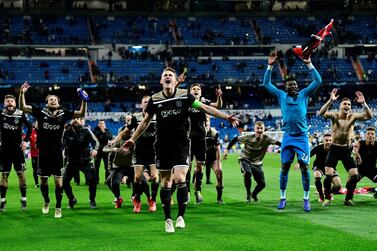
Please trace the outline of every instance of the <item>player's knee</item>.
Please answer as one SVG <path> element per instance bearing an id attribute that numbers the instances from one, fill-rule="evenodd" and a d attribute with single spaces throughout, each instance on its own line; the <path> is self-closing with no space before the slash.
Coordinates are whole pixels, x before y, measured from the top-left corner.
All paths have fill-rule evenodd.
<path id="1" fill-rule="evenodd" d="M 223 177 L 223 173 L 221 169 L 218 169 L 216 172 L 216 176 L 218 179 Z"/>
<path id="2" fill-rule="evenodd" d="M 247 171 L 244 173 L 245 180 L 246 179 L 250 179 L 252 175 L 251 172 Z"/>
<path id="3" fill-rule="evenodd" d="M 266 184 L 264 180 L 260 180 L 262 181 L 259 181 L 258 186 L 260 186 L 261 190 L 262 189 L 266 187 Z"/>
<path id="4" fill-rule="evenodd" d="M 358 174 L 357 168 L 351 168 L 348 172 L 350 176 L 357 176 Z"/>
<path id="5" fill-rule="evenodd" d="M 299 160 L 299 165 L 302 172 L 307 172 L 308 168 L 309 170 L 309 165 L 300 161 Z"/>
<path id="6" fill-rule="evenodd" d="M 287 163 L 283 163 L 281 167 L 282 172 L 285 174 L 287 174 L 289 171 L 291 164 L 291 162 Z"/>
<path id="7" fill-rule="evenodd" d="M 142 180 L 141 177 L 142 176 L 136 175 L 135 174 L 134 181 L 134 182 L 140 184 Z"/>

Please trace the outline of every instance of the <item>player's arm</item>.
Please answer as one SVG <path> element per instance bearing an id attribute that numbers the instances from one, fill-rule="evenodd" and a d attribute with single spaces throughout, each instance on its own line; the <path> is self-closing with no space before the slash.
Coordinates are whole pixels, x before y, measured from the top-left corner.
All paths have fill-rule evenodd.
<path id="1" fill-rule="evenodd" d="M 273 66 L 276 62 L 278 57 L 276 51 L 274 51 L 270 53 L 268 57 L 268 66 L 266 71 L 265 72 L 263 80 L 263 85 L 269 93 L 275 96 L 279 96 L 282 91 L 276 88 L 271 82 L 271 77 Z"/>
<path id="2" fill-rule="evenodd" d="M 236 126 L 239 124 L 239 120 L 237 119 L 232 115 L 228 115 L 222 112 L 215 108 L 204 104 L 197 100 L 195 100 L 192 104 L 192 108 L 198 109 L 202 111 L 215 117 L 227 120 L 234 126 Z"/>
<path id="3" fill-rule="evenodd" d="M 335 117 L 335 113 L 334 112 L 330 112 L 328 111 L 332 103 L 338 99 L 339 95 L 336 95 L 338 90 L 335 88 L 334 88 L 331 93 L 329 100 L 322 106 L 318 113 L 321 116 L 325 118 L 331 118 L 331 119 Z"/>
<path id="4" fill-rule="evenodd" d="M 79 117 L 80 118 L 84 118 L 87 111 L 87 103 L 86 101 L 82 99 L 81 105 L 79 110 L 75 110 L 73 116 L 75 118 Z"/>
<path id="5" fill-rule="evenodd" d="M 92 148 L 91 155 L 92 157 L 96 157 L 98 152 L 98 150 L 100 146 L 100 144 L 97 138 L 92 132 L 89 128 L 85 128 L 87 129 L 87 133 L 89 134 L 89 141 L 93 149 Z"/>
<path id="6" fill-rule="evenodd" d="M 224 151 L 224 154 L 223 159 L 226 160 L 228 156 L 229 152 L 230 149 L 234 146 L 237 141 L 238 143 L 238 136 L 236 137 L 234 137 L 230 142 Z"/>
<path id="7" fill-rule="evenodd" d="M 25 114 L 22 114 L 22 117 L 21 117 L 23 125 L 27 128 L 26 134 L 24 139 L 23 140 L 24 142 L 28 142 L 30 141 L 30 137 L 32 132 L 32 125 L 27 118 Z"/>
<path id="8" fill-rule="evenodd" d="M 315 68 L 311 62 L 310 58 L 308 59 L 304 59 L 303 61 L 307 66 L 312 74 L 313 80 L 308 87 L 306 87 L 303 91 L 306 96 L 311 96 L 320 86 L 322 82 L 322 79 L 318 72 Z"/>
<path id="9" fill-rule="evenodd" d="M 361 165 L 362 163 L 362 159 L 360 154 L 359 153 L 360 146 L 359 142 L 356 142 L 353 146 L 353 152 L 355 156 L 355 160 L 357 165 Z"/>
<path id="10" fill-rule="evenodd" d="M 109 142 L 109 145 L 111 145 L 115 144 L 120 141 L 124 138 L 128 137 L 130 134 L 131 130 L 127 127 L 124 129 L 119 133 L 118 134 L 114 139 Z"/>
<path id="11" fill-rule="evenodd" d="M 216 88 L 216 95 L 217 99 L 216 102 L 209 103 L 211 104 L 209 105 L 218 109 L 222 108 L 223 104 L 222 96 L 222 92 L 220 86 L 219 86 L 217 90 Z"/>
<path id="12" fill-rule="evenodd" d="M 317 150 L 319 146 L 317 146 L 313 148 L 310 150 L 310 157 L 311 157 L 317 154 Z"/>
<path id="13" fill-rule="evenodd" d="M 153 115 L 151 115 L 147 112 L 146 111 L 145 116 L 142 121 L 141 121 L 130 139 L 125 142 L 122 147 L 125 151 L 129 151 L 128 150 L 141 135 L 143 134 L 150 124 L 151 121 L 153 117 Z"/>
<path id="14" fill-rule="evenodd" d="M 28 89 L 31 86 L 26 82 L 21 86 L 19 96 L 19 108 L 26 113 L 32 113 L 32 107 L 31 105 L 27 105 L 25 99 L 25 94 Z"/>
<path id="15" fill-rule="evenodd" d="M 362 105 L 364 112 L 362 113 L 356 113 L 354 114 L 355 118 L 355 120 L 367 120 L 372 118 L 373 116 L 372 112 L 368 105 L 366 104 L 365 99 L 362 92 L 358 91 L 356 93 L 356 99 L 358 103 Z"/>
<path id="16" fill-rule="evenodd" d="M 104 146 L 103 151 L 105 153 L 117 152 L 119 149 L 120 148 L 109 146 L 105 145 L 107 146 Z"/>

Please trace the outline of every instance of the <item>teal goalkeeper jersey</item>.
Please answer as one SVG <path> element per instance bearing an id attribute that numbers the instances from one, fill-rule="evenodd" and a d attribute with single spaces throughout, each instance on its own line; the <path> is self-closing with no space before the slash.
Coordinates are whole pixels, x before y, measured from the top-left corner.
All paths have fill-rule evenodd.
<path id="1" fill-rule="evenodd" d="M 269 93 L 277 97 L 281 109 L 283 120 L 283 130 L 287 133 L 291 135 L 304 133 L 308 131 L 308 125 L 306 116 L 307 114 L 307 109 L 310 96 L 315 93 L 320 86 L 322 82 L 322 80 L 319 74 L 314 67 L 311 71 L 312 76 L 314 80 L 309 86 L 303 89 L 299 92 L 297 96 L 293 97 L 288 95 L 285 91 L 277 89 L 274 85 L 271 84 L 271 70 L 267 69 L 264 76 L 263 84 Z"/>

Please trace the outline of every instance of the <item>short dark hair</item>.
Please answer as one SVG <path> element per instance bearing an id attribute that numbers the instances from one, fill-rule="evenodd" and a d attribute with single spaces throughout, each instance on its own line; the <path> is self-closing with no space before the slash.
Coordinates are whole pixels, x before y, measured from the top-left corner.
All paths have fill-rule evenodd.
<path id="1" fill-rule="evenodd" d="M 325 137 L 331 137 L 333 136 L 329 133 L 326 133 L 322 136 Z"/>
<path id="2" fill-rule="evenodd" d="M 193 87 L 198 86 L 200 89 L 201 87 L 202 86 L 198 83 L 194 83 L 190 86 L 189 90 L 191 90 Z"/>
<path id="3" fill-rule="evenodd" d="M 365 130 L 368 131 L 372 131 L 376 132 L 376 128 L 372 126 L 370 126 Z"/>
<path id="4" fill-rule="evenodd" d="M 289 82 L 291 81 L 295 81 L 296 83 L 296 78 L 293 76 L 286 76 L 284 81 L 284 85 L 285 85 Z"/>
<path id="5" fill-rule="evenodd" d="M 5 101 L 7 99 L 12 99 L 16 100 L 16 97 L 14 95 L 9 94 L 5 95 L 4 100 Z"/>
<path id="6" fill-rule="evenodd" d="M 99 124 L 101 122 L 105 122 L 105 120 L 103 119 L 99 119 Z"/>

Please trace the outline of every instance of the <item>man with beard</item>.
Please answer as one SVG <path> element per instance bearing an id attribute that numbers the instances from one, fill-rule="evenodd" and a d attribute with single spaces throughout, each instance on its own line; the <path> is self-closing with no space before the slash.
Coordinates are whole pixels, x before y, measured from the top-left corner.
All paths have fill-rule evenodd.
<path id="1" fill-rule="evenodd" d="M 26 81 L 20 88 L 19 106 L 24 112 L 32 114 L 38 122 L 39 126 L 37 144 L 39 151 L 39 164 L 40 188 L 44 201 L 42 209 L 42 214 L 48 214 L 50 202 L 48 184 L 48 178 L 52 175 L 54 176 L 55 186 L 55 195 L 56 199 L 55 218 L 61 218 L 62 216 L 61 203 L 63 195 L 62 178 L 62 174 L 61 170 L 63 166 L 62 143 L 62 135 L 66 121 L 70 120 L 77 117 L 85 117 L 87 106 L 86 100 L 82 99 L 80 110 L 76 111 L 65 110 L 60 107 L 60 99 L 55 95 L 48 95 L 46 98 L 46 107 L 42 109 L 26 104 L 25 95 L 30 86 Z"/>
<path id="2" fill-rule="evenodd" d="M 64 131 L 63 138 L 63 145 L 65 150 L 66 164 L 63 176 L 63 187 L 69 201 L 69 208 L 72 208 L 78 203 L 73 193 L 70 183 L 73 177 L 80 171 L 84 173 L 87 182 L 89 186 L 89 204 L 90 208 L 94 209 L 97 207 L 95 201 L 97 184 L 93 160 L 96 157 L 99 146 L 99 142 L 89 128 L 83 126 L 83 118 L 75 118 L 69 127 Z"/>
<path id="3" fill-rule="evenodd" d="M 325 170 L 326 176 L 324 182 L 325 199 L 322 205 L 325 207 L 330 205 L 331 195 L 331 183 L 336 170 L 337 162 L 341 160 L 348 174 L 348 180 L 346 184 L 347 192 L 344 203 L 345 206 L 353 206 L 354 204 L 352 200 L 354 191 L 356 187 L 358 179 L 358 170 L 355 162 L 352 156 L 352 150 L 350 146 L 351 138 L 353 134 L 355 122 L 359 120 L 368 120 L 372 118 L 372 112 L 366 103 L 363 95 L 360 91 L 356 92 L 356 101 L 363 106 L 364 112 L 362 113 L 353 113 L 351 109 L 351 101 L 347 98 L 343 98 L 340 104 L 339 111 L 337 112 L 328 111 L 332 103 L 338 99 L 339 95 L 337 95 L 337 89 L 333 89 L 331 93 L 330 98 L 322 107 L 319 112 L 319 115 L 327 119 L 331 119 L 332 124 L 331 128 L 332 138 L 332 142 L 325 164 Z"/>
<path id="4" fill-rule="evenodd" d="M 23 211 L 27 208 L 26 197 L 26 189 L 27 189 L 24 171 L 25 169 L 25 162 L 23 152 L 26 149 L 27 141 L 29 141 L 32 129 L 32 125 L 28 121 L 24 112 L 16 108 L 16 97 L 12 95 L 6 95 L 4 99 L 4 108 L 1 112 L 0 117 L 0 127 L 2 151 L 0 170 L 2 174 L 0 189 L 1 198 L 0 207 L 1 212 L 5 211 L 6 205 L 6 194 L 8 187 L 8 179 L 12 164 L 17 174 L 19 181 L 19 187 L 21 195 L 21 207 Z M 26 137 L 22 140 L 23 129 L 22 131 L 23 126 L 27 126 L 27 132 Z"/>

